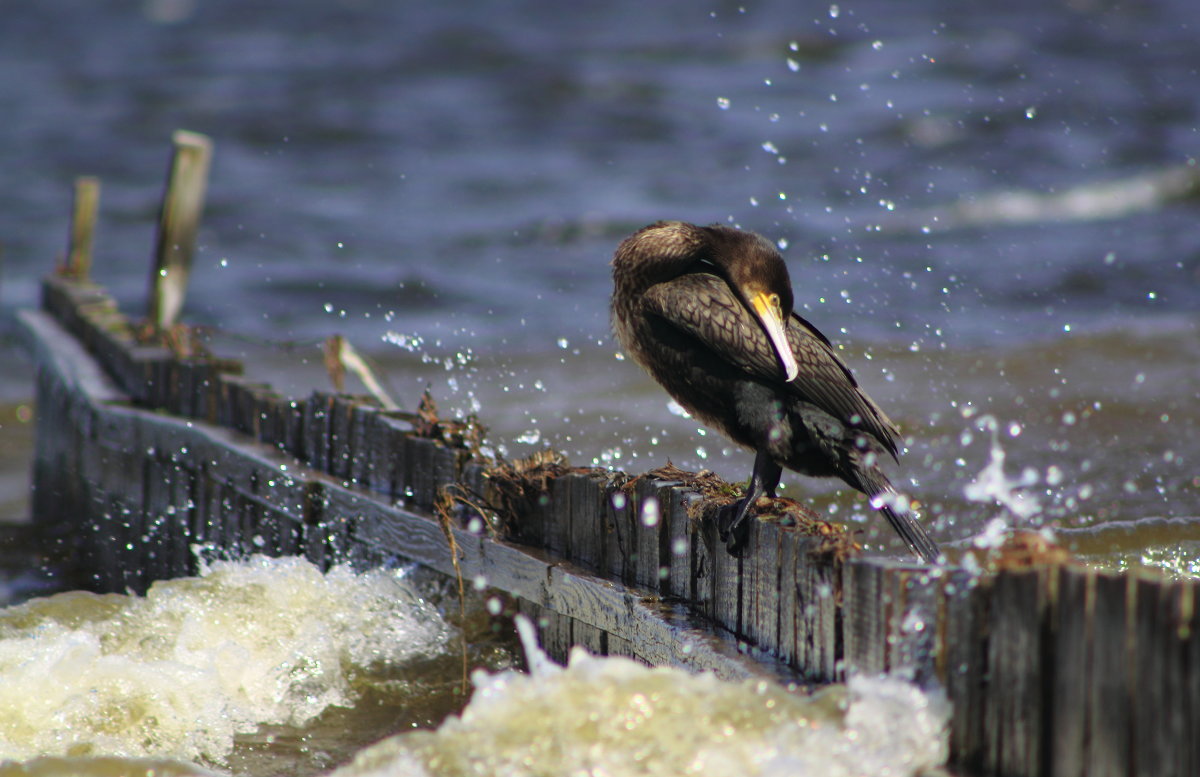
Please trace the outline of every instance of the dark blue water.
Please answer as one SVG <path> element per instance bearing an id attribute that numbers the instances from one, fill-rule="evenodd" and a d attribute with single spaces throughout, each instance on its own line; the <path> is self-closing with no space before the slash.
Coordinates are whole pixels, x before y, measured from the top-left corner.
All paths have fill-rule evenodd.
<path id="1" fill-rule="evenodd" d="M 1200 7 L 1186 0 L 1123 4 L 1102 2 L 744 2 L 281 2 L 80 0 L 7 6 L 0 27 L 0 240 L 4 247 L 0 297 L 6 308 L 35 304 L 37 281 L 64 249 L 72 179 L 90 173 L 104 181 L 94 274 L 132 313 L 142 311 L 154 221 L 174 128 L 204 132 L 216 142 L 208 204 L 185 318 L 254 337 L 253 364 L 279 383 L 301 387 L 322 381 L 315 341 L 337 331 L 381 363 L 391 388 L 408 402 L 428 383 L 450 409 L 478 410 L 510 456 L 552 443 L 576 459 L 641 470 L 667 459 L 743 479 L 751 460 L 668 410 L 665 396 L 628 362 L 616 361 L 608 333 L 609 256 L 623 235 L 658 218 L 732 222 L 780 241 L 804 314 L 840 344 L 865 385 L 911 438 L 901 478 L 929 508 L 941 538 L 968 536 L 998 510 L 965 500 L 962 489 L 988 462 L 989 436 L 977 419 L 994 416 L 1011 477 L 1030 467 L 1043 518 L 1074 524 L 1200 512 L 1200 333 L 1200 223 L 1195 200 L 1159 192 L 1142 198 L 1138 177 L 1194 168 L 1200 120 Z M 827 484 L 788 478 L 789 491 L 875 527 L 857 500 Z M 0 380 L 9 402 L 28 390 L 23 365 Z"/>

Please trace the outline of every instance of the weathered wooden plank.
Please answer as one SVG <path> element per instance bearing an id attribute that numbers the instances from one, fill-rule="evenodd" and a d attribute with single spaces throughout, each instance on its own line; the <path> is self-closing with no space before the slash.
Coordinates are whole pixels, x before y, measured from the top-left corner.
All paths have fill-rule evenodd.
<path id="1" fill-rule="evenodd" d="M 174 151 L 160 212 L 154 264 L 151 271 L 148 318 L 157 330 L 164 330 L 175 324 L 183 307 L 192 256 L 203 207 L 212 150 L 211 140 L 201 134 L 179 130 L 173 134 Z"/>
<path id="2" fill-rule="evenodd" d="M 304 443 L 304 453 L 302 460 L 317 471 L 328 472 L 330 456 L 330 418 L 333 396 L 327 393 L 314 391 L 305 402 Z"/>
<path id="3" fill-rule="evenodd" d="M 946 615 L 943 642 L 946 671 L 944 680 L 947 696 L 954 705 L 954 713 L 950 720 L 951 761 L 972 773 L 983 773 L 986 746 L 984 723 L 987 694 L 992 686 L 987 670 L 987 653 L 991 622 L 990 607 L 990 581 L 982 580 L 978 574 L 962 569 L 954 569 L 942 576 Z"/>
<path id="4" fill-rule="evenodd" d="M 394 499 L 402 497 L 405 482 L 407 465 L 405 458 L 404 438 L 411 430 L 411 424 L 407 421 L 381 411 L 371 416 L 368 431 L 370 442 L 370 450 L 369 454 L 375 474 L 375 480 L 372 484 L 372 489 L 379 493 L 385 494 Z"/>
<path id="5" fill-rule="evenodd" d="M 891 651 L 890 669 L 892 673 L 908 679 L 923 688 L 931 688 L 937 681 L 937 668 L 940 645 L 937 638 L 941 591 L 930 577 L 932 570 L 928 566 L 912 564 L 894 563 L 884 571 L 894 600 L 887 638 Z"/>
<path id="6" fill-rule="evenodd" d="M 298 459 L 302 459 L 305 443 L 305 423 L 306 401 L 288 397 L 284 405 L 280 407 L 280 438 L 275 441 L 276 445 L 281 451 Z"/>
<path id="7" fill-rule="evenodd" d="M 1090 683 L 1088 717 L 1091 724 L 1091 735 L 1088 741 L 1086 773 L 1089 777 L 1120 777 L 1128 774 L 1132 758 L 1132 726 L 1131 713 L 1134 676 L 1132 638 L 1132 624 L 1136 615 L 1136 602 L 1130 594 L 1130 577 L 1113 573 L 1097 573 L 1095 580 L 1095 606 L 1093 614 L 1093 659 Z"/>
<path id="8" fill-rule="evenodd" d="M 329 458 L 328 473 L 343 480 L 348 480 L 350 476 L 351 464 L 354 458 L 352 426 L 353 409 L 357 401 L 348 395 L 338 394 L 332 397 L 329 412 Z"/>
<path id="9" fill-rule="evenodd" d="M 1050 740 L 1050 773 L 1062 777 L 1086 777 L 1085 750 L 1092 729 L 1089 717 L 1089 680 L 1092 663 L 1093 620 L 1095 589 L 1095 572 L 1087 568 L 1064 564 L 1058 571 L 1058 606 L 1056 610 L 1056 638 L 1055 663 L 1051 671 L 1051 686 L 1050 705 L 1047 711 L 1053 726 L 1053 735 Z"/>
<path id="10" fill-rule="evenodd" d="M 559 478 L 552 478 L 546 481 L 546 488 L 539 492 L 527 494 L 525 509 L 519 511 L 520 515 L 508 517 L 515 519 L 519 536 L 509 537 L 559 555 L 564 555 L 569 544 L 571 524 L 569 485 L 558 482 Z"/>
<path id="11" fill-rule="evenodd" d="M 607 655 L 631 658 L 636 659 L 640 658 L 637 653 L 637 645 L 631 641 L 622 638 L 614 634 L 610 633 L 607 638 L 606 643 Z"/>
<path id="12" fill-rule="evenodd" d="M 220 390 L 220 407 L 217 420 L 218 425 L 235 430 L 244 434 L 251 434 L 253 430 L 253 423 L 248 409 L 252 402 L 250 395 L 252 388 L 263 385 L 241 375 L 226 375 L 221 377 Z"/>
<path id="13" fill-rule="evenodd" d="M 605 631 L 576 619 L 572 619 L 572 641 L 573 645 L 582 647 L 594 655 L 608 655 L 608 650 L 607 640 L 609 635 Z"/>
<path id="14" fill-rule="evenodd" d="M 221 375 L 226 374 L 232 375 L 241 374 L 243 366 L 239 361 L 227 359 L 209 359 L 206 363 L 206 369 L 195 387 L 196 394 L 194 398 L 196 417 L 209 423 L 216 423 L 220 409 L 221 387 Z"/>
<path id="15" fill-rule="evenodd" d="M 404 437 L 405 483 L 403 493 L 408 504 L 426 510 L 433 508 L 439 489 L 453 482 L 456 466 L 455 453 L 434 440 L 412 436 Z"/>
<path id="16" fill-rule="evenodd" d="M 892 603 L 883 594 L 883 564 L 875 559 L 852 559 L 844 566 L 844 620 L 845 674 L 876 674 L 885 672 L 889 669 L 886 638 Z"/>
<path id="17" fill-rule="evenodd" d="M 589 571 L 597 572 L 604 567 L 606 543 L 604 515 L 610 496 L 604 482 L 593 475 L 581 473 L 569 473 L 557 479 L 568 492 L 567 500 L 570 508 L 569 536 L 565 556 Z"/>
<path id="18" fill-rule="evenodd" d="M 693 521 L 688 516 L 687 505 L 693 493 L 677 486 L 672 486 L 664 489 L 665 495 L 662 504 L 664 511 L 663 515 L 667 537 L 667 550 L 669 554 L 669 572 L 662 594 L 675 600 L 686 600 L 690 597 L 693 585 L 693 555 L 692 542 L 696 535 L 691 525 Z"/>
<path id="19" fill-rule="evenodd" d="M 1186 752 L 1179 744 L 1197 736 L 1200 732 L 1185 727 L 1188 715 L 1186 660 L 1186 637 L 1181 640 L 1180 629 L 1188 630 L 1188 616 L 1183 610 L 1183 584 L 1167 581 L 1158 576 L 1139 575 L 1133 578 L 1133 593 L 1136 603 L 1136 619 L 1134 629 L 1134 644 L 1136 673 L 1133 716 L 1133 774 L 1140 777 L 1182 777 L 1193 775 Z"/>
<path id="20" fill-rule="evenodd" d="M 717 530 L 713 527 L 714 541 L 711 559 L 713 570 L 713 592 L 711 618 L 718 625 L 740 638 L 744 637 L 742 570 L 744 559 L 729 554 L 724 544 L 715 535 Z M 755 517 L 746 520 L 757 520 Z"/>
<path id="21" fill-rule="evenodd" d="M 991 626 L 988 662 L 991 682 L 988 710 L 984 723 L 991 744 L 984 754 L 985 768 L 1001 774 L 1039 775 L 1044 773 L 1049 743 L 1045 738 L 1049 722 L 1045 703 L 1048 667 L 1053 665 L 1053 645 L 1044 632 L 1053 594 L 1049 587 L 1052 576 L 1045 568 L 1018 572 L 1003 571 L 997 575 L 992 591 Z"/>
<path id="22" fill-rule="evenodd" d="M 73 193 L 71 227 L 67 253 L 66 270 L 74 279 L 87 280 L 90 274 L 96 217 L 100 194 L 100 180 L 92 176 L 82 176 L 75 179 Z"/>
<path id="23" fill-rule="evenodd" d="M 351 458 L 348 475 L 352 485 L 370 489 L 375 478 L 375 465 L 368 431 L 372 426 L 372 417 L 381 411 L 372 401 L 361 401 L 353 404 L 349 426 Z"/>
<path id="24" fill-rule="evenodd" d="M 828 682 L 839 679 L 841 658 L 841 636 L 843 631 L 839 598 L 841 589 L 840 568 L 828 555 L 816 553 L 820 543 L 819 539 L 802 536 L 790 528 L 787 532 L 784 558 L 793 565 L 791 582 L 781 600 L 791 608 L 791 615 L 781 615 L 781 624 L 791 621 L 790 649 L 796 665 L 808 679 Z"/>
<path id="25" fill-rule="evenodd" d="M 1181 639 L 1186 639 L 1186 645 L 1184 649 L 1184 660 L 1189 672 L 1188 680 L 1180 689 L 1187 700 L 1187 714 L 1183 721 L 1187 731 L 1192 732 L 1200 731 L 1200 586 L 1193 580 L 1183 587 L 1180 606 L 1182 621 L 1180 632 Z M 1200 736 L 1193 735 L 1188 737 L 1184 750 L 1187 757 L 1185 773 L 1193 775 L 1200 774 Z"/>
<path id="26" fill-rule="evenodd" d="M 292 400 L 273 391 L 254 391 L 252 394 L 254 405 L 253 413 L 257 416 L 258 424 L 256 439 L 263 444 L 276 448 L 282 452 L 287 450 L 286 438 L 287 434 L 286 425 Z"/>
<path id="27" fill-rule="evenodd" d="M 800 577 L 807 573 L 809 567 L 805 562 L 797 533 L 788 527 L 781 527 L 779 534 L 778 561 L 779 565 L 779 596 L 778 655 L 780 660 L 806 677 L 810 676 L 806 665 L 802 663 L 801 656 L 805 652 L 801 647 L 801 612 L 803 601 L 800 595 Z"/>
<path id="28" fill-rule="evenodd" d="M 144 559 L 142 564 L 150 580 L 170 578 L 169 560 L 166 550 L 166 535 L 169 531 L 168 525 L 174 516 L 174 478 L 163 476 L 173 468 L 165 467 L 154 455 L 141 458 L 139 470 L 142 481 L 142 520 L 146 530 L 141 540 Z"/>
<path id="29" fill-rule="evenodd" d="M 630 566 L 629 559 L 632 553 L 632 515 L 635 509 L 630 503 L 630 498 L 621 488 L 610 489 L 610 498 L 606 501 L 602 515 L 605 548 L 603 556 L 605 565 L 600 572 L 622 582 L 628 579 Z"/>
<path id="30" fill-rule="evenodd" d="M 704 617 L 712 619 L 715 609 L 715 596 L 717 576 L 715 559 L 716 553 L 726 553 L 724 545 L 720 542 L 717 528 L 714 522 L 698 518 L 689 520 L 688 525 L 691 553 L 691 589 L 688 598 L 694 611 Z"/>
<path id="31" fill-rule="evenodd" d="M 663 542 L 663 510 L 660 498 L 660 481 L 644 478 L 637 482 L 635 493 L 636 503 L 631 513 L 632 541 L 632 573 L 630 583 L 651 592 L 658 593 L 660 588 L 660 546 Z"/>
<path id="32" fill-rule="evenodd" d="M 574 643 L 572 629 L 574 619 L 533 603 L 529 603 L 532 621 L 537 624 L 544 650 L 555 660 L 564 663 L 568 660 L 571 647 Z"/>
<path id="33" fill-rule="evenodd" d="M 744 631 L 747 641 L 765 652 L 778 655 L 780 643 L 781 595 L 780 587 L 781 575 L 780 555 L 784 530 L 775 520 L 754 520 L 752 524 L 748 546 L 754 552 L 748 552 L 743 566 L 742 590 Z"/>
<path id="34" fill-rule="evenodd" d="M 200 546 L 210 542 L 216 527 L 221 524 L 223 511 L 229 507 L 220 474 L 216 467 L 206 465 L 202 468 L 198 482 L 198 509 L 191 520 L 190 535 L 193 542 Z"/>

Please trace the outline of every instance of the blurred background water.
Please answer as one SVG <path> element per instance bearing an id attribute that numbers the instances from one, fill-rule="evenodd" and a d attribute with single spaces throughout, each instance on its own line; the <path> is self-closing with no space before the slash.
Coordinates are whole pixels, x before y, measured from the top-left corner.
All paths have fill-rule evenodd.
<path id="1" fill-rule="evenodd" d="M 103 179 L 94 275 L 130 313 L 141 314 L 171 131 L 191 128 L 215 139 L 215 155 L 185 320 L 222 329 L 221 352 L 247 358 L 255 374 L 300 394 L 325 386 L 318 341 L 337 331 L 375 361 L 393 393 L 409 407 L 427 385 L 446 411 L 477 412 L 506 456 L 519 457 L 549 444 L 576 462 L 640 471 L 666 462 L 744 480 L 752 458 L 672 410 L 664 393 L 618 353 L 608 330 L 609 257 L 622 236 L 661 217 L 736 224 L 776 240 L 789 264 L 799 311 L 839 345 L 862 384 L 902 427 L 908 444 L 896 478 L 919 502 L 940 541 L 964 541 L 995 520 L 1066 528 L 1064 540 L 1101 565 L 1149 564 L 1179 575 L 1200 569 L 1200 534 L 1152 517 L 1200 516 L 1200 230 L 1195 199 L 1200 115 L 1200 9 L 1187 0 L 1014 2 L 658 2 L 291 2 L 61 0 L 5 4 L 0 29 L 0 294 L 4 368 L 0 373 L 0 505 L 10 521 L 24 518 L 32 373 L 15 348 L 11 310 L 36 304 L 38 280 L 65 250 L 72 179 L 86 173 Z M 786 476 L 784 493 L 858 526 L 871 551 L 900 551 L 860 498 L 835 484 Z M 995 494 L 1008 494 L 1023 518 L 996 505 Z"/>

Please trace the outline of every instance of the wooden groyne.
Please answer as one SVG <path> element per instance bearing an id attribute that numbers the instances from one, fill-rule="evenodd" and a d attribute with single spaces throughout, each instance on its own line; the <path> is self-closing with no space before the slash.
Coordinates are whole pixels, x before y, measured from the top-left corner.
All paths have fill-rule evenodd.
<path id="1" fill-rule="evenodd" d="M 153 580 L 194 572 L 193 543 L 240 552 L 305 555 L 318 564 L 403 558 L 506 594 L 517 609 L 535 616 L 548 652 L 561 659 L 573 643 L 597 652 L 715 671 L 725 677 L 765 676 L 786 681 L 834 681 L 853 673 L 895 672 L 945 693 L 954 706 L 950 735 L 953 766 L 970 775 L 1200 775 L 1200 640 L 1195 581 L 1167 581 L 1153 575 L 1100 573 L 1040 547 L 1010 553 L 985 571 L 862 558 L 812 526 L 786 519 L 755 520 L 746 556 L 730 558 L 703 512 L 712 501 L 688 474 L 664 469 L 635 478 L 600 469 L 572 469 L 551 461 L 521 466 L 485 460 L 471 447 L 471 430 L 421 414 L 385 411 L 370 397 L 318 392 L 297 400 L 242 377 L 239 363 L 191 353 L 162 328 L 150 338 L 74 265 L 44 281 L 41 309 L 19 313 L 37 368 L 37 446 L 34 470 L 34 517 L 89 585 L 98 590 L 144 590 Z"/>

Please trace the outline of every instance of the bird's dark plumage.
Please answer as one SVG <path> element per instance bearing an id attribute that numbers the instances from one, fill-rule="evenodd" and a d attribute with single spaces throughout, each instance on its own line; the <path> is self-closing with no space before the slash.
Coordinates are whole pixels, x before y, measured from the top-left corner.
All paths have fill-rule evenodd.
<path id="1" fill-rule="evenodd" d="M 933 563 L 940 552 L 912 513 L 894 505 L 895 490 L 878 465 L 880 457 L 898 455 L 899 430 L 862 390 L 820 331 L 793 312 L 792 290 L 785 263 L 773 245 L 759 235 L 719 225 L 704 227 L 667 220 L 646 227 L 622 241 L 614 256 L 613 328 L 624 349 L 694 416 L 757 454 L 753 474 L 746 496 L 721 517 L 720 528 L 733 553 L 745 542 L 747 511 L 763 493 L 773 496 L 783 467 L 812 476 L 835 476 L 882 503 L 879 508 L 914 552 Z"/>

